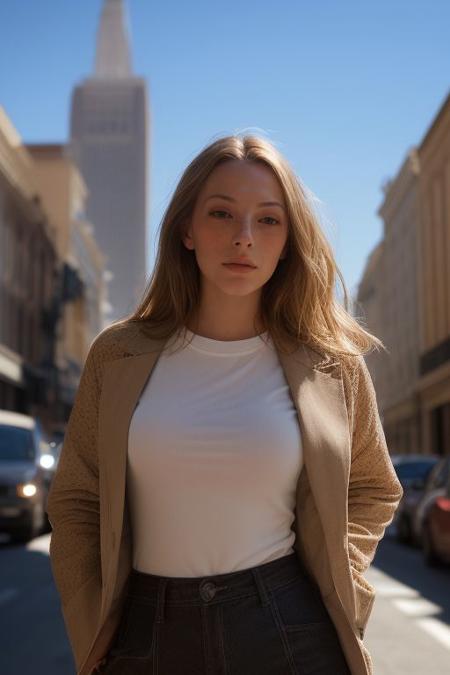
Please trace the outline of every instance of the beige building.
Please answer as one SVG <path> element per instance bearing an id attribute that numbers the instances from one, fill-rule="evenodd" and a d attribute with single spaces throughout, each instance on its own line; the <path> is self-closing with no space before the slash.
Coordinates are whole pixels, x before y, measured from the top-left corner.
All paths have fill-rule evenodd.
<path id="1" fill-rule="evenodd" d="M 417 266 L 420 253 L 418 249 L 419 208 L 418 203 L 418 185 L 419 163 L 416 149 L 412 148 L 408 153 L 396 177 L 385 186 L 385 199 L 378 211 L 384 222 L 384 253 L 380 273 L 381 285 L 379 316 L 380 336 L 388 350 L 388 354 L 383 353 L 380 363 L 378 378 L 380 382 L 380 404 L 383 411 L 384 430 L 392 453 L 422 452 L 419 403 L 416 388 L 418 375 L 419 347 L 418 289 Z"/>
<path id="2" fill-rule="evenodd" d="M 358 300 L 363 307 L 368 329 L 382 339 L 389 352 L 375 352 L 366 358 L 374 381 L 386 436 L 391 453 L 423 453 L 450 454 L 450 97 L 447 98 L 419 147 L 410 149 L 396 177 L 385 185 L 383 202 L 378 211 L 384 222 L 384 239 L 371 254 L 358 291 Z"/>
<path id="3" fill-rule="evenodd" d="M 380 295 L 382 291 L 383 273 L 382 263 L 384 251 L 384 244 L 381 240 L 378 245 L 374 248 L 367 259 L 362 279 L 358 287 L 356 302 L 353 309 L 353 313 L 361 325 L 370 331 L 374 331 L 374 326 L 377 326 L 376 335 L 384 341 L 384 337 L 381 333 L 384 326 L 383 308 L 380 299 Z M 379 353 L 375 351 L 365 357 L 367 364 L 371 372 L 374 385 L 377 392 L 378 403 L 380 404 L 381 392 L 384 384 L 381 375 L 382 360 L 386 358 L 383 352 Z"/>
<path id="4" fill-rule="evenodd" d="M 0 408 L 34 415 L 50 407 L 53 390 L 53 355 L 55 347 L 55 337 L 50 328 L 55 308 L 54 286 L 57 279 L 56 227 L 40 203 L 34 170 L 34 162 L 22 143 L 21 138 L 4 110 L 0 106 Z"/>
<path id="5" fill-rule="evenodd" d="M 103 327 L 106 301 L 105 260 L 96 243 L 93 226 L 84 218 L 86 187 L 78 170 L 60 145 L 25 145 L 4 109 L 0 107 L 0 408 L 29 414 L 39 419 L 46 432 L 63 431 L 72 406 L 80 375 L 91 341 Z"/>
<path id="6" fill-rule="evenodd" d="M 106 257 L 99 249 L 94 236 L 94 227 L 86 220 L 84 208 L 87 193 L 87 189 L 79 170 L 70 158 L 64 145 L 56 144 L 29 144 L 25 146 L 33 159 L 36 184 L 50 219 L 58 224 L 56 243 L 58 258 L 62 262 L 63 289 L 65 308 L 58 327 L 59 336 L 56 360 L 60 375 L 60 398 L 65 414 L 61 417 L 66 418 L 72 404 L 81 369 L 91 342 L 104 326 L 107 305 L 105 271 Z"/>
<path id="7" fill-rule="evenodd" d="M 419 336 L 420 354 L 418 389 L 420 400 L 424 451 L 450 455 L 450 98 L 449 94 L 418 148 L 420 164 L 419 186 L 420 220 L 419 300 L 420 328 Z"/>

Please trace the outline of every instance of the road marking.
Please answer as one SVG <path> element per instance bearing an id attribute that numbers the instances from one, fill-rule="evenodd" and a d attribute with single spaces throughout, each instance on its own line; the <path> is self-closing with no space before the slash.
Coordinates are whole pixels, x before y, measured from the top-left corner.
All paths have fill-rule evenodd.
<path id="1" fill-rule="evenodd" d="M 426 631 L 434 638 L 438 641 L 445 647 L 450 650 L 450 627 L 445 624 L 441 621 L 432 617 L 427 617 L 416 620 L 416 623 L 422 627 Z"/>
<path id="2" fill-rule="evenodd" d="M 401 598 L 392 600 L 392 603 L 401 611 L 409 616 L 428 617 L 433 614 L 436 614 L 442 611 L 442 608 L 438 605 L 422 597 L 418 596 L 417 598 L 409 599 L 405 599 Z"/>
<path id="3" fill-rule="evenodd" d="M 49 554 L 50 534 L 44 534 L 33 539 L 29 541 L 26 545 L 26 550 L 40 551 L 38 552 Z"/>
<path id="4" fill-rule="evenodd" d="M 403 596 L 415 598 L 420 596 L 417 590 L 405 584 L 399 582 L 393 581 L 383 581 L 374 583 L 377 594 L 384 597 L 394 597 Z"/>
<path id="5" fill-rule="evenodd" d="M 368 575 L 370 581 L 374 587 L 377 595 L 384 597 L 401 612 L 411 617 L 415 624 L 424 630 L 433 638 L 446 648 L 450 650 L 450 626 L 431 615 L 438 614 L 443 611 L 442 607 L 424 598 L 417 590 L 390 577 L 374 567 L 370 571 Z"/>

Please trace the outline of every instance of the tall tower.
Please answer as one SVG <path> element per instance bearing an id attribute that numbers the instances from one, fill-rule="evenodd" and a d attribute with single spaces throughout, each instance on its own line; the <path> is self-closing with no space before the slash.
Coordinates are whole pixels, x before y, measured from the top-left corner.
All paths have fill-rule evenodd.
<path id="1" fill-rule="evenodd" d="M 145 80 L 133 75 L 130 50 L 128 26 L 123 0 L 104 0 L 98 31 L 94 74 L 75 87 L 72 95 L 70 129 L 70 153 L 80 169 L 88 188 L 86 211 L 87 218 L 93 224 L 96 240 L 108 258 L 107 266 L 112 275 L 108 293 L 111 307 L 107 317 L 108 323 L 124 316 L 134 309 L 145 287 L 147 273 L 146 256 L 147 247 L 148 117 L 147 89 Z"/>

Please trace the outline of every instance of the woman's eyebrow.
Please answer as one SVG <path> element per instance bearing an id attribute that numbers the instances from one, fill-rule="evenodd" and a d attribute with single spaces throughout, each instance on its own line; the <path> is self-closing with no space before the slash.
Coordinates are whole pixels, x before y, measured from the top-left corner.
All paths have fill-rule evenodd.
<path id="1" fill-rule="evenodd" d="M 236 200 L 229 196 L 221 193 L 214 193 L 216 194 L 209 195 L 204 201 L 204 203 L 210 199 L 213 198 L 221 198 L 228 201 L 232 202 L 236 202 Z M 286 210 L 284 206 L 280 203 L 277 201 L 266 201 L 258 204 L 258 206 L 278 206 L 284 210 L 285 211 Z"/>

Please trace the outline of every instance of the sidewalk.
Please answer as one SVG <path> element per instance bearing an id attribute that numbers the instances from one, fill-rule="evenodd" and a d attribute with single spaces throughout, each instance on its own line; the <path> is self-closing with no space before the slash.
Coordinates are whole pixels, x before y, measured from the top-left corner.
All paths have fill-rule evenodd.
<path id="1" fill-rule="evenodd" d="M 424 598 L 414 589 L 401 583 L 380 571 L 373 564 L 366 574 L 367 579 L 378 591 L 366 631 L 364 641 L 372 657 L 374 668 L 374 675 L 448 675 L 450 671 L 450 627 L 432 616 L 438 613 L 440 608 Z"/>

